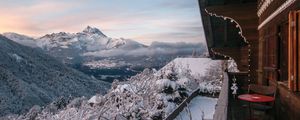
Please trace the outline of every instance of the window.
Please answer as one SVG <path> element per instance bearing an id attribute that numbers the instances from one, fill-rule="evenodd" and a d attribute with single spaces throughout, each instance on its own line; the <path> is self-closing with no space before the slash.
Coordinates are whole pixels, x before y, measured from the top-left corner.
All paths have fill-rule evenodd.
<path id="1" fill-rule="evenodd" d="M 277 49 L 278 54 L 277 56 L 278 76 L 278 80 L 281 81 L 288 83 L 288 50 L 288 20 L 285 21 L 278 25 L 277 30 Z"/>
<path id="2" fill-rule="evenodd" d="M 295 91 L 300 91 L 300 46 L 300 10 L 298 11 L 293 11 L 289 13 L 289 31 L 288 50 L 288 81 L 290 90 Z"/>
<path id="3" fill-rule="evenodd" d="M 278 53 L 276 35 L 276 27 L 272 26 L 267 28 L 264 30 L 264 61 L 264 77 L 266 80 L 270 80 L 273 81 L 277 80 L 277 71 L 276 71 L 278 68 L 277 62 L 278 63 L 277 59 Z"/>

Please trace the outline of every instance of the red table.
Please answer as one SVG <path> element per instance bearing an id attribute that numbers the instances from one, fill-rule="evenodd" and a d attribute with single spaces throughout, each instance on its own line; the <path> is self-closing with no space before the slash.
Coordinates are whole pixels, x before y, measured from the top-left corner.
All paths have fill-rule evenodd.
<path id="1" fill-rule="evenodd" d="M 249 102 L 249 107 L 248 105 L 249 109 L 249 115 L 251 120 L 251 107 L 250 109 L 251 105 L 250 104 L 251 102 L 256 103 L 271 102 L 272 102 L 276 99 L 273 97 L 264 95 L 256 94 L 241 94 L 243 95 L 239 95 L 238 98 L 238 99 Z"/>
<path id="2" fill-rule="evenodd" d="M 239 95 L 238 97 L 241 101 L 242 100 L 250 102 L 271 102 L 275 100 L 274 97 L 268 96 L 257 94 L 241 94 L 243 95 Z"/>

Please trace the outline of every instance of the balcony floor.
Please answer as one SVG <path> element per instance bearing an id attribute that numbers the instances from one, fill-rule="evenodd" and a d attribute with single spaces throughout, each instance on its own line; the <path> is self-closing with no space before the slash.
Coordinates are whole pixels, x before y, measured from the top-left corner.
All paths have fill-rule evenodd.
<path id="1" fill-rule="evenodd" d="M 268 112 L 264 112 L 256 110 L 251 109 L 251 117 L 248 115 L 250 114 L 248 104 L 249 106 L 249 103 L 244 101 L 238 100 L 237 97 L 235 99 L 234 97 L 230 95 L 229 99 L 228 108 L 228 120 L 246 120 L 252 118 L 250 119 L 259 120 L 275 120 L 274 115 L 274 111 L 271 111 L 275 109 L 275 108 Z"/>

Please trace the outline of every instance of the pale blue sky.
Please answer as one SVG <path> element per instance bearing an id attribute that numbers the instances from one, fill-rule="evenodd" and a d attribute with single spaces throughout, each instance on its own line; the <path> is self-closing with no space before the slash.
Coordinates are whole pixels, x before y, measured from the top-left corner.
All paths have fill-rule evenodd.
<path id="1" fill-rule="evenodd" d="M 32 36 L 41 36 L 48 33 L 65 31 L 66 32 L 78 32 L 83 30 L 88 25 L 99 28 L 103 33 L 110 37 L 117 38 L 121 37 L 133 39 L 145 44 L 149 44 L 153 41 L 172 42 L 205 42 L 204 38 L 202 24 L 197 0 L 71 0 L 25 0 L 0 0 L 0 32 L 15 32 Z"/>

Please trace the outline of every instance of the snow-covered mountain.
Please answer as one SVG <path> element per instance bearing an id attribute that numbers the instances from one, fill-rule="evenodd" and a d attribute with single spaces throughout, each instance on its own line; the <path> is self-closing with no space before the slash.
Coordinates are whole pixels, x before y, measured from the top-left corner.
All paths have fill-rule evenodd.
<path id="1" fill-rule="evenodd" d="M 52 57 L 44 53 L 39 49 L 29 47 L 21 45 L 0 35 L 0 112 L 0 116 L 5 115 L 11 113 L 22 113 L 28 110 L 34 105 L 45 105 L 62 96 L 66 97 L 71 96 L 90 96 L 97 93 L 103 94 L 110 86 L 110 84 L 90 77 L 84 74 L 73 69 L 68 67 Z"/>
<path id="2" fill-rule="evenodd" d="M 206 50 L 203 44 L 199 43 L 171 43 L 153 42 L 149 47 L 136 41 L 129 39 L 120 38 L 118 39 L 109 37 L 104 34 L 98 29 L 93 27 L 87 26 L 83 31 L 75 33 L 69 33 L 63 32 L 48 34 L 33 40 L 37 46 L 43 50 L 48 54 L 54 57 L 67 65 L 99 79 L 105 79 L 111 82 L 115 79 L 124 79 L 128 76 L 132 76 L 141 71 L 145 68 L 160 68 L 175 58 L 180 57 L 188 57 L 192 55 L 193 51 L 197 51 L 198 55 L 201 56 Z M 13 41 L 22 41 L 23 39 L 27 39 L 29 38 L 23 35 L 13 34 L 3 34 L 7 37 L 15 40 Z"/>
<path id="3" fill-rule="evenodd" d="M 221 65 L 222 61 L 214 61 L 208 58 L 178 58 L 168 64 L 158 71 L 154 69 L 146 69 L 141 73 L 134 76 L 124 82 L 115 81 L 112 85 L 111 90 L 105 95 L 96 95 L 88 99 L 85 97 L 77 98 L 70 101 L 54 102 L 59 104 L 51 104 L 43 109 L 39 107 L 34 107 L 26 114 L 18 116 L 13 116 L 7 117 L 13 119 L 28 119 L 26 118 L 49 120 L 81 119 L 88 120 L 93 120 L 97 119 L 104 120 L 109 119 L 124 120 L 143 119 L 141 120 L 153 119 L 158 120 L 163 119 L 167 116 L 188 96 L 197 88 L 201 88 L 201 93 L 212 94 L 220 92 L 222 81 L 222 77 L 223 71 Z M 60 105 L 64 106 L 62 108 L 56 107 Z"/>
<path id="4" fill-rule="evenodd" d="M 88 26 L 82 32 L 74 33 L 67 33 L 63 32 L 48 34 L 44 36 L 37 39 L 37 44 L 38 46 L 47 50 L 56 49 L 61 49 L 76 48 L 82 50 L 82 52 L 90 52 L 104 50 L 123 47 L 123 48 L 130 49 L 135 49 L 139 47 L 144 47 L 144 45 L 132 40 L 120 38 L 121 39 L 115 39 L 108 37 L 102 33 L 99 29 Z"/>
<path id="5" fill-rule="evenodd" d="M 83 54 L 87 52 L 95 52 L 105 50 L 115 49 L 130 50 L 146 47 L 148 46 L 146 46 L 133 40 L 121 38 L 120 39 L 116 39 L 108 37 L 102 33 L 99 29 L 88 26 L 81 32 L 75 33 L 69 33 L 63 32 L 48 34 L 36 39 L 23 35 L 15 33 L 3 33 L 4 36 L 12 40 L 21 44 L 33 47 L 37 46 L 47 51 L 54 54 L 50 54 L 56 57 L 60 57 L 60 53 L 67 52 L 67 55 L 69 54 L 69 56 L 64 56 L 67 59 L 72 59 L 72 58 L 74 54 L 75 53 L 79 54 Z M 74 53 L 73 53 L 69 53 L 69 52 L 74 51 Z"/>
<path id="6" fill-rule="evenodd" d="M 82 64 L 88 62 L 93 62 L 96 58 L 92 55 L 87 55 L 85 54 L 92 53 L 99 53 L 103 51 L 106 51 L 116 49 L 120 50 L 125 51 L 131 50 L 143 47 L 145 47 L 145 45 L 144 45 L 132 40 L 120 38 L 121 39 L 116 39 L 108 37 L 102 33 L 99 29 L 88 26 L 82 32 L 74 33 L 69 33 L 63 32 L 48 34 L 37 39 L 36 42 L 37 46 L 38 46 L 49 53 L 51 55 L 57 58 L 67 64 L 71 65 L 78 64 Z"/>

